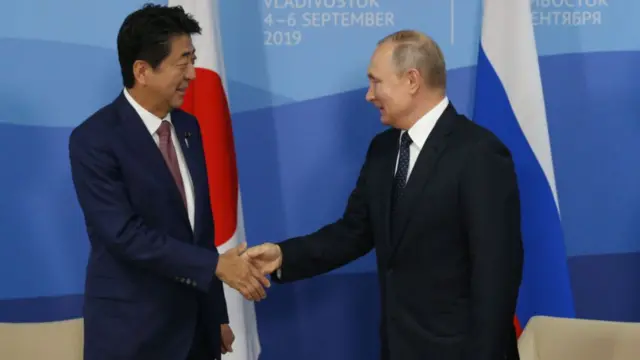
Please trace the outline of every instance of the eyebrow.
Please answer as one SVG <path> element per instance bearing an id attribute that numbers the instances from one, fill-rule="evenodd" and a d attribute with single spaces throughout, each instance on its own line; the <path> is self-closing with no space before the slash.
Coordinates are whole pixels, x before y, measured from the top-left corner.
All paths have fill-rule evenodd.
<path id="1" fill-rule="evenodd" d="M 183 52 L 181 55 L 181 59 L 182 58 L 188 57 L 192 55 L 195 56 L 195 49 L 192 50 Z"/>

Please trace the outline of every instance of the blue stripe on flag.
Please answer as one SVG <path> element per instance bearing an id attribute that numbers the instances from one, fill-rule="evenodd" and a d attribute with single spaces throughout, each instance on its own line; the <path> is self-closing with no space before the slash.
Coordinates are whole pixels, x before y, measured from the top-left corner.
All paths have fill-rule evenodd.
<path id="1" fill-rule="evenodd" d="M 474 121 L 495 133 L 511 151 L 515 162 L 520 190 L 522 215 L 522 232 L 525 252 L 523 278 L 517 309 L 517 316 L 523 328 L 533 315 L 545 315 L 563 317 L 575 317 L 574 305 L 571 291 L 566 252 L 561 224 L 551 189 L 543 171 L 521 129 L 509 101 L 504 88 L 481 45 L 477 66 Z"/>

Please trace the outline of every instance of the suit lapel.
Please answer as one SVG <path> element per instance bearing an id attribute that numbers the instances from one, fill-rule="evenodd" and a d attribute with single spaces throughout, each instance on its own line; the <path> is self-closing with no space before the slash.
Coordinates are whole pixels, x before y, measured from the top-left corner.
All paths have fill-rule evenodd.
<path id="1" fill-rule="evenodd" d="M 134 108 L 127 101 L 122 93 L 116 100 L 116 107 L 122 119 L 122 135 L 128 144 L 129 148 L 135 151 L 136 155 L 144 159 L 143 163 L 149 172 L 158 177 L 160 181 L 172 183 L 174 191 L 171 191 L 170 196 L 184 210 L 180 211 L 181 217 L 186 223 L 190 227 L 187 211 L 184 207 L 182 197 L 167 165 L 157 145 Z"/>
<path id="2" fill-rule="evenodd" d="M 393 187 L 394 176 L 399 147 L 399 141 L 400 131 L 394 130 L 391 136 L 387 138 L 388 143 L 383 146 L 387 149 L 384 153 L 381 163 L 383 174 L 381 177 L 382 201 L 382 209 L 384 209 L 383 219 L 384 227 L 384 238 L 387 246 L 391 244 L 391 228 L 390 224 L 391 214 L 390 212 Z"/>
<path id="3" fill-rule="evenodd" d="M 390 261 L 396 253 L 399 246 L 403 240 L 403 236 L 407 225 L 409 221 L 415 214 L 414 208 L 424 188 L 428 185 L 429 181 L 435 173 L 435 168 L 447 145 L 446 138 L 452 130 L 456 116 L 456 112 L 451 104 L 445 110 L 427 139 L 414 165 L 402 196 L 399 200 L 395 214 L 389 216 L 395 216 L 393 232 L 390 234 L 391 250 L 389 254 Z M 395 160 L 390 168 L 395 169 Z M 388 200 L 390 205 L 391 192 L 389 193 Z M 394 155 L 396 155 L 398 145 L 396 145 Z M 390 209 L 389 205 L 386 209 Z"/>
<path id="4" fill-rule="evenodd" d="M 197 151 L 202 146 L 195 135 L 197 129 L 192 129 L 182 113 L 175 111 L 172 114 L 172 121 L 174 125 L 177 137 L 179 142 L 188 168 L 190 173 L 193 185 L 194 197 L 195 218 L 194 223 L 194 233 L 196 239 L 200 238 L 199 234 L 202 212 L 203 206 L 209 206 L 209 199 L 204 196 L 207 193 L 203 190 L 206 185 L 206 173 L 201 172 L 205 168 L 197 156 Z"/>

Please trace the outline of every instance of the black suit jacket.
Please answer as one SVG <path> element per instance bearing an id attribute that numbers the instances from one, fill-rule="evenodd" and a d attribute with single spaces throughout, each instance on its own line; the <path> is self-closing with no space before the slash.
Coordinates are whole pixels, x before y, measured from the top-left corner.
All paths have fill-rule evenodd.
<path id="1" fill-rule="evenodd" d="M 144 359 L 167 360 L 185 359 L 190 351 L 196 359 L 214 359 L 220 357 L 220 324 L 229 322 L 222 282 L 214 276 L 219 254 L 214 245 L 214 228 L 203 148 L 197 119 L 185 112 L 175 109 L 171 115 L 193 182 L 195 194 L 195 231 L 191 229 L 187 212 L 177 187 L 158 147 L 141 119 L 121 93 L 116 100 L 98 111 L 73 130 L 69 140 L 69 147 L 72 175 L 78 199 L 84 215 L 91 247 L 87 267 L 84 306 L 84 360 Z M 181 134 L 192 133 L 187 147 Z"/>
<path id="2" fill-rule="evenodd" d="M 390 206 L 400 130 L 391 129 L 377 135 L 371 142 L 355 188 L 351 194 L 344 215 L 338 221 L 308 235 L 287 240 L 279 244 L 283 253 L 283 261 L 278 282 L 287 282 L 306 278 L 327 272 L 361 257 L 375 247 L 376 251 L 382 308 L 381 340 L 383 360 L 479 360 L 518 359 L 516 338 L 513 320 L 522 271 L 523 253 L 520 229 L 520 207 L 516 176 L 510 152 L 492 133 L 458 114 L 450 104 L 438 121 L 421 150 L 395 214 L 393 231 L 390 225 Z"/>

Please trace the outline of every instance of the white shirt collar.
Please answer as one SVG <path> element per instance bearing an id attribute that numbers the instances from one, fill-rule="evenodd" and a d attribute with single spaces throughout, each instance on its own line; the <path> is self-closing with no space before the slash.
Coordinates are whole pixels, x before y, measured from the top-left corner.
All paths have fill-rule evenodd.
<path id="1" fill-rule="evenodd" d="M 449 103 L 448 97 L 445 96 L 444 99 L 433 108 L 421 117 L 408 131 L 410 137 L 415 145 L 421 150 L 429 135 L 435 126 L 436 123 L 447 107 Z M 404 129 L 401 133 L 404 133 Z"/>
<path id="2" fill-rule="evenodd" d="M 140 117 L 147 128 L 151 135 L 154 135 L 160 126 L 163 120 L 171 121 L 171 117 L 169 112 L 166 117 L 162 119 L 153 114 L 140 105 L 129 93 L 125 87 L 124 92 L 125 97 L 136 111 Z"/>

